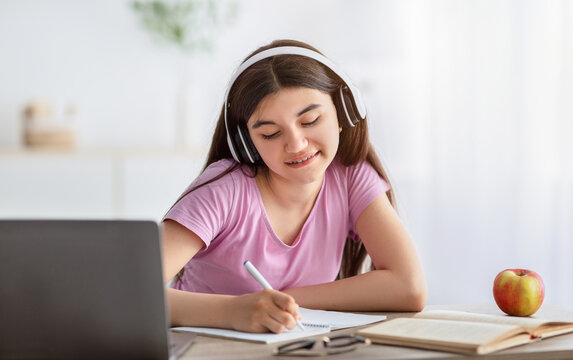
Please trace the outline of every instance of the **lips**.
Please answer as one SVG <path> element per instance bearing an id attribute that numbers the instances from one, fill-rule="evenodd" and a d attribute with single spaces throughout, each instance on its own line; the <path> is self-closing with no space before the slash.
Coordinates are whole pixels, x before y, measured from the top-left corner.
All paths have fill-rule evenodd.
<path id="1" fill-rule="evenodd" d="M 319 152 L 317 152 L 312 154 L 311 154 L 299 159 L 293 161 L 287 162 L 285 163 L 288 165 L 295 165 L 303 163 L 317 156 Z"/>

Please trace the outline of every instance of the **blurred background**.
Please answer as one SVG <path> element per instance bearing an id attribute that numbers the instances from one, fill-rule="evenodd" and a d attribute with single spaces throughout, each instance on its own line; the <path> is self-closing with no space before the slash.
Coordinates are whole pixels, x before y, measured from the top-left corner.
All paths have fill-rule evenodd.
<path id="1" fill-rule="evenodd" d="M 245 56 L 256 48 L 278 38 L 295 38 L 316 46 L 343 69 L 361 90 L 368 108 L 372 139 L 388 170 L 397 195 L 399 211 L 418 248 L 429 281 L 429 304 L 492 302 L 491 287 L 496 273 L 506 268 L 521 267 L 538 271 L 546 282 L 546 303 L 572 309 L 573 297 L 573 143 L 573 1 L 495 0 L 382 1 L 374 0 L 283 0 L 155 1 L 0 0 L 0 218 L 98 218 L 158 220 L 201 169 L 229 77 Z"/>

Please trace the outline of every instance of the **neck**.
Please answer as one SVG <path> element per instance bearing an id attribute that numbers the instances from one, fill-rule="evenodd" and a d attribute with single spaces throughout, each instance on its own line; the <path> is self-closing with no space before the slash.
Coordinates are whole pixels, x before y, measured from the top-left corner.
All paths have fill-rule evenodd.
<path id="1" fill-rule="evenodd" d="M 279 204 L 283 207 L 293 209 L 311 210 L 322 186 L 324 179 L 307 184 L 294 184 L 284 180 L 269 176 L 268 172 L 260 172 L 256 177 L 256 181 L 264 201 L 265 200 L 272 200 L 274 203 Z"/>

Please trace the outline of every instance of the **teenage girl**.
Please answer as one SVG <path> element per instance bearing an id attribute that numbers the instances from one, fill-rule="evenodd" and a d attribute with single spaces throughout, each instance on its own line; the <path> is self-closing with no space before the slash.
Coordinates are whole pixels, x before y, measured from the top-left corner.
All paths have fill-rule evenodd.
<path id="1" fill-rule="evenodd" d="M 426 284 L 424 274 L 414 246 L 394 208 L 393 192 L 381 163 L 369 139 L 365 107 L 357 90 L 346 75 L 313 47 L 298 41 L 280 40 L 258 49 L 245 60 L 233 75 L 227 90 L 204 170 L 166 214 L 163 224 L 163 258 L 165 283 L 175 278 L 174 286 L 166 291 L 172 325 L 218 327 L 253 332 L 280 332 L 294 327 L 299 317 L 298 306 L 317 309 L 348 311 L 420 311 L 426 304 Z M 276 290 L 263 290 L 243 266 L 244 260 L 250 260 Z M 373 262 L 370 271 L 361 271 L 366 254 Z"/>

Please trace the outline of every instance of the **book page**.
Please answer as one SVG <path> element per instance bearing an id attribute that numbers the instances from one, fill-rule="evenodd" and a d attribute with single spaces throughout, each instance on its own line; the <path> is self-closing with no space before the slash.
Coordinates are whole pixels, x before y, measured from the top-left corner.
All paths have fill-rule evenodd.
<path id="1" fill-rule="evenodd" d="M 521 327 L 509 325 L 472 322 L 461 322 L 445 320 L 406 318 L 398 318 L 357 331 L 357 334 L 371 338 L 373 341 L 383 339 L 401 339 L 403 344 L 413 344 L 436 343 L 460 346 L 470 348 L 477 348 L 479 345 L 488 344 L 524 331 Z"/>
<path id="2" fill-rule="evenodd" d="M 428 310 L 417 313 L 414 317 L 416 318 L 433 319 L 454 320 L 458 321 L 479 322 L 485 323 L 506 324 L 520 326 L 533 333 L 535 329 L 546 323 L 546 321 L 539 319 L 528 317 L 520 317 L 501 315 L 480 314 L 461 311 L 443 310 Z"/>

